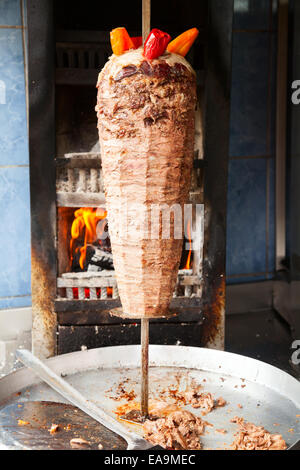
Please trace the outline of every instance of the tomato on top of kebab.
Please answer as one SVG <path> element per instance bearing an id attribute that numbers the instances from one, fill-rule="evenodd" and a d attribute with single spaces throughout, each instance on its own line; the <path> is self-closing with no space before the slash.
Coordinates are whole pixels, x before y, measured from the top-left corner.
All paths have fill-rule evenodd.
<path id="1" fill-rule="evenodd" d="M 165 51 L 169 42 L 170 42 L 171 38 L 169 34 L 162 31 L 154 28 L 150 32 L 144 44 L 144 50 L 143 55 L 148 59 L 155 59 L 162 55 Z"/>
<path id="2" fill-rule="evenodd" d="M 184 56 L 187 54 L 199 34 L 198 28 L 192 28 L 186 31 L 171 41 L 170 35 L 158 29 L 154 28 L 150 32 L 144 44 L 143 55 L 148 59 L 155 59 L 162 55 L 166 51 Z M 142 37 L 130 37 L 125 27 L 120 27 L 113 29 L 110 33 L 110 38 L 112 50 L 115 55 L 120 55 L 131 49 L 136 49 L 142 46 Z"/>

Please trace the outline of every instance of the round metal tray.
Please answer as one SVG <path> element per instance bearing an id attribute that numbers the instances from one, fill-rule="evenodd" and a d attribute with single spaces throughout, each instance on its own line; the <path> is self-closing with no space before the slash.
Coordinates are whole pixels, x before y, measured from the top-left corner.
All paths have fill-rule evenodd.
<path id="1" fill-rule="evenodd" d="M 300 437 L 300 383 L 290 375 L 272 366 L 257 360 L 226 352 L 192 347 L 150 345 L 150 399 L 161 399 L 162 394 L 166 397 L 165 390 L 178 386 L 178 379 L 182 386 L 193 379 L 203 385 L 203 392 L 211 392 L 215 398 L 222 396 L 227 402 L 226 406 L 215 409 L 203 418 L 214 426 L 207 426 L 205 434 L 201 438 L 204 449 L 227 449 L 233 441 L 237 426 L 229 421 L 235 416 L 241 416 L 246 420 L 265 427 L 269 432 L 282 434 L 288 445 L 293 445 Z M 134 390 L 138 400 L 140 384 L 140 345 L 130 346 L 108 347 L 72 353 L 54 357 L 46 361 L 53 370 L 62 376 L 89 399 L 93 401 L 115 417 L 115 410 L 127 400 L 116 400 L 116 392 L 118 384 L 126 381 L 124 386 L 129 391 Z M 0 448 L 30 448 L 30 442 L 21 445 L 5 425 L 9 408 L 21 408 L 21 403 L 30 401 L 48 401 L 65 403 L 63 398 L 44 384 L 28 369 L 22 368 L 0 379 Z M 201 410 L 185 407 L 201 417 Z M 141 432 L 138 425 L 128 425 L 137 432 Z M 226 434 L 217 434 L 216 429 L 226 429 Z M 59 425 L 59 413 L 56 420 Z M 109 434 L 104 438 L 109 440 Z"/>

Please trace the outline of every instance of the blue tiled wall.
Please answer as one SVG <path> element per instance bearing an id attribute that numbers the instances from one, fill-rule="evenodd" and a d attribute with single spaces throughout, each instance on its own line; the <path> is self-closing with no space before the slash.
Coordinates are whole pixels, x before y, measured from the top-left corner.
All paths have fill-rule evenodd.
<path id="1" fill-rule="evenodd" d="M 0 260 L 1 264 L 0 275 L 0 308 L 7 308 L 31 305 L 30 284 L 30 216 L 28 144 L 26 110 L 25 75 L 23 40 L 24 30 L 22 9 L 23 5 L 21 0 L 0 0 L 0 82 L 1 86 L 0 105 Z"/>
<path id="2" fill-rule="evenodd" d="M 276 33 L 276 0 L 235 0 L 232 67 L 231 120 L 227 232 L 227 283 L 267 279 L 273 276 L 274 266 L 274 128 Z M 26 38 L 22 14 L 23 0 L 0 0 L 0 215 L 0 258 L 1 262 L 0 279 L 0 309 L 30 305 L 30 221 L 28 143 L 27 133 L 23 38 Z"/>
<path id="3" fill-rule="evenodd" d="M 275 176 L 274 167 L 276 59 L 276 0 L 235 0 L 234 5 L 233 45 L 232 52 L 232 73 L 229 172 L 228 194 L 227 235 L 227 263 L 226 270 L 228 283 L 256 281 L 272 278 L 274 271 L 274 180 Z"/>

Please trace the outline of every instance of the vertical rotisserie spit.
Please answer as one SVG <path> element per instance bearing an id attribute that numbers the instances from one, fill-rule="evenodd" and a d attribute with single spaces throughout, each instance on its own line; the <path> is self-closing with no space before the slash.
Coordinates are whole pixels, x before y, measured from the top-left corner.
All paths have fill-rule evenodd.
<path id="1" fill-rule="evenodd" d="M 111 41 L 114 54 L 100 73 L 97 85 L 98 89 L 97 109 L 99 135 L 111 241 L 116 274 L 124 317 L 141 318 L 141 419 L 148 417 L 148 374 L 149 318 L 168 315 L 168 309 L 176 281 L 182 246 L 183 224 L 183 206 L 187 199 L 193 159 L 194 139 L 194 118 L 196 99 L 196 83 L 194 71 L 183 57 L 188 51 L 198 34 L 198 29 L 188 30 L 169 44 L 171 50 L 165 51 L 171 38 L 168 34 L 156 29 L 152 30 L 144 43 L 144 47 L 140 47 L 142 38 L 130 38 L 125 28 L 117 28 L 111 32 Z M 143 38 L 150 24 L 150 0 L 143 0 Z M 173 213 L 168 221 L 169 233 L 163 233 L 161 211 L 165 211 L 169 218 L 174 206 L 179 213 L 179 222 Z"/>
<path id="2" fill-rule="evenodd" d="M 132 318 L 159 317 L 166 315 L 176 282 L 182 247 L 182 240 L 174 237 L 172 216 L 170 235 L 166 240 L 161 238 L 161 227 L 155 227 L 160 219 L 153 217 L 158 206 L 171 208 L 176 203 L 182 207 L 187 200 L 193 159 L 194 139 L 194 116 L 196 100 L 196 84 L 195 73 L 183 56 L 167 52 L 152 61 L 144 57 L 142 48 L 111 56 L 99 76 L 97 108 L 98 122 L 111 244 L 120 297 L 125 315 Z M 125 234 L 121 224 L 126 220 Z M 150 238 L 157 233 L 159 238 Z M 120 220 L 126 214 L 127 219 Z"/>

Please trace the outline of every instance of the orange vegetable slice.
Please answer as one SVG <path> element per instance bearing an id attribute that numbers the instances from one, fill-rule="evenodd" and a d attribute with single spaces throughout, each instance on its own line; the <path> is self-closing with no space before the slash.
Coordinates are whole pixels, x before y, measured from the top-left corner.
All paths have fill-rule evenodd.
<path id="1" fill-rule="evenodd" d="M 167 49 L 168 52 L 175 53 L 184 56 L 188 53 L 190 49 L 197 37 L 199 33 L 198 29 L 196 28 L 191 28 L 178 36 L 172 41 L 168 44 Z"/>
<path id="2" fill-rule="evenodd" d="M 120 27 L 113 29 L 110 33 L 110 38 L 112 50 L 115 55 L 120 55 L 124 53 L 126 51 L 130 49 L 134 48 L 134 44 L 127 31 L 125 27 Z"/>

